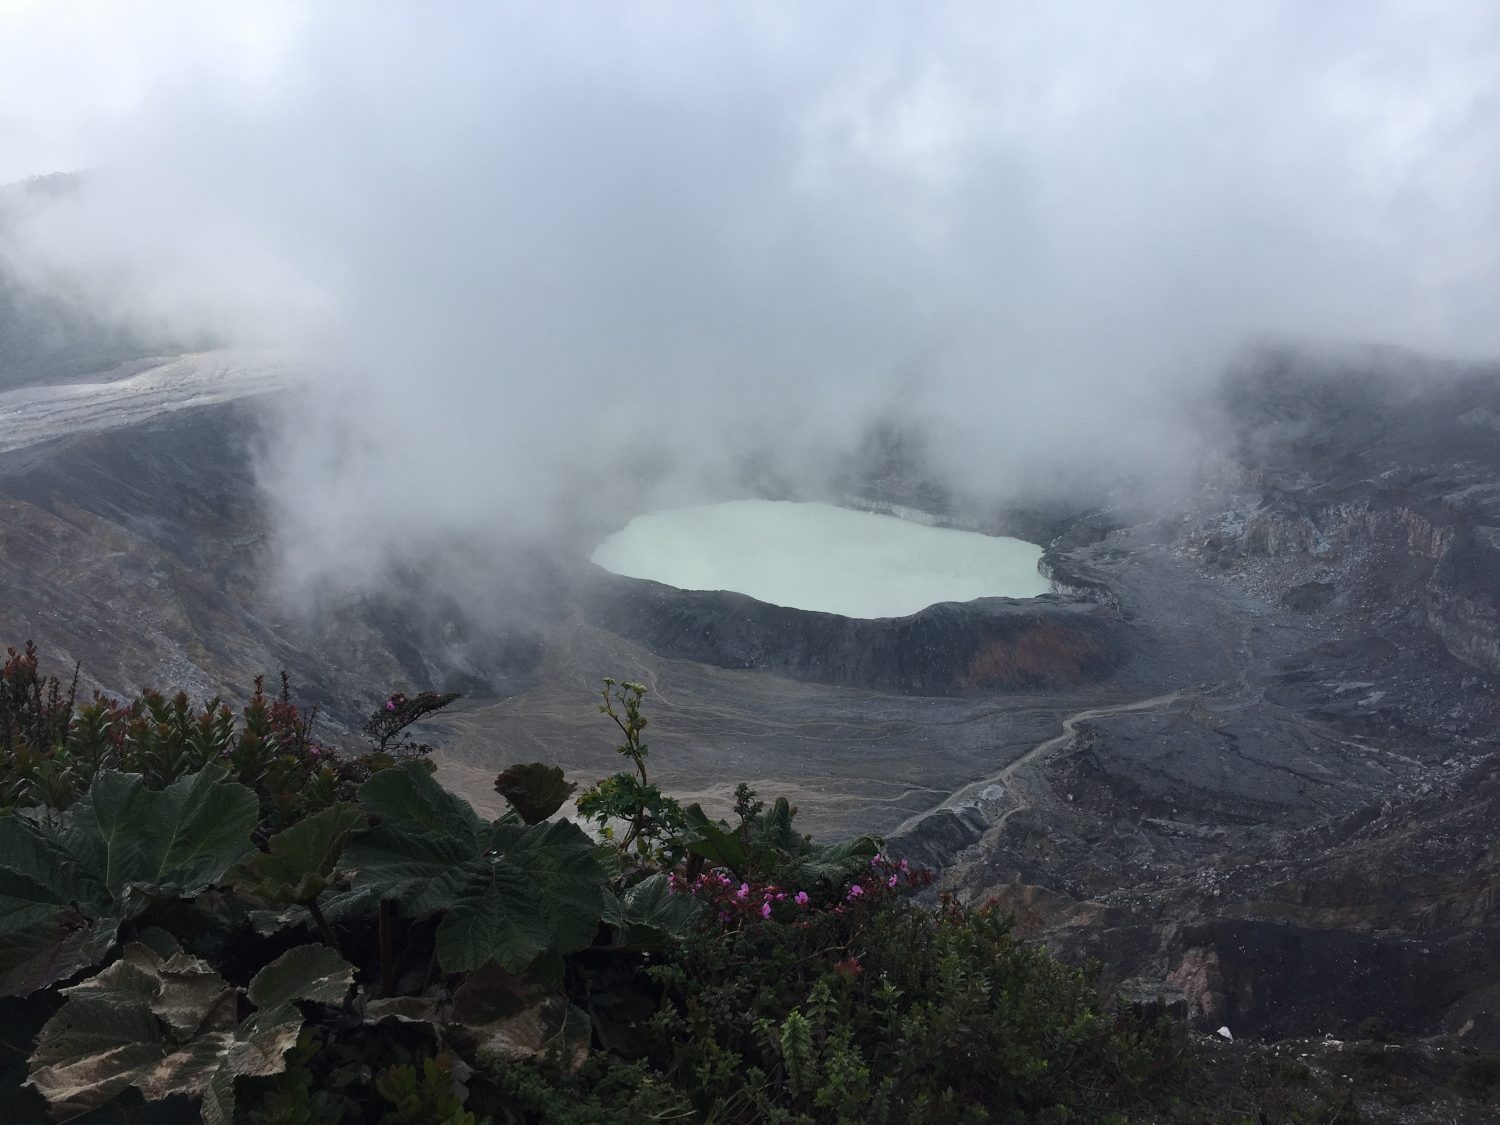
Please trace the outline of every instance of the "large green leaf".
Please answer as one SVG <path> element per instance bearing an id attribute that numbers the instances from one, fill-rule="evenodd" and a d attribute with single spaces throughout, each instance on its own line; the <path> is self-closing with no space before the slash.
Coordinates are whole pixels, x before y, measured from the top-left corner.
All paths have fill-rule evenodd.
<path id="1" fill-rule="evenodd" d="M 55 908 L 73 903 L 103 905 L 110 901 L 111 896 L 100 880 L 79 865 L 77 858 L 66 849 L 56 833 L 47 831 L 36 823 L 12 814 L 0 816 L 0 927 L 18 927 L 38 918 L 49 916 Z"/>
<path id="2" fill-rule="evenodd" d="M 692 934 L 707 907 L 691 895 L 673 893 L 670 878 L 658 872 L 626 890 L 622 896 L 609 896 L 603 919 L 616 929 L 618 943 L 635 950 L 650 951 L 675 947 Z"/>
<path id="3" fill-rule="evenodd" d="M 0 818 L 0 995 L 25 995 L 99 961 L 113 944 L 118 926 L 111 897 L 100 882 L 89 877 L 54 837 L 35 824 L 12 815 Z"/>
<path id="4" fill-rule="evenodd" d="M 285 1052 L 295 1044 L 303 1020 L 293 1000 L 324 998 L 340 979 L 345 991 L 354 971 L 323 946 L 296 947 L 261 971 L 251 989 L 269 972 L 273 979 L 258 990 L 268 1003 L 242 1022 L 236 1018 L 240 994 L 202 961 L 179 953 L 165 960 L 145 945 L 131 944 L 122 953 L 121 958 L 94 977 L 63 991 L 66 1001 L 42 1029 L 30 1062 L 29 1083 L 49 1101 L 54 1117 L 64 1119 L 103 1105 L 132 1084 L 151 1102 L 177 1093 L 203 1097 L 202 1119 L 209 1125 L 229 1125 L 234 1116 L 234 1080 L 241 1076 L 265 1076 L 283 1070 Z"/>
<path id="5" fill-rule="evenodd" d="M 140 775 L 103 771 L 96 776 L 88 793 L 70 810 L 61 841 L 87 871 L 101 881 L 117 899 L 129 883 L 190 896 L 217 882 L 233 864 L 253 850 L 251 837 L 260 813 L 254 791 L 228 779 L 227 770 L 213 762 L 194 774 L 182 776 L 159 792 L 148 789 Z"/>
<path id="6" fill-rule="evenodd" d="M 438 897 L 429 893 L 432 883 L 449 875 L 458 867 L 484 853 L 492 830 L 465 801 L 444 789 L 416 762 L 381 771 L 359 788 L 358 797 L 363 809 L 377 820 L 374 827 L 358 835 L 345 851 L 345 861 L 360 873 L 356 885 L 379 886 L 384 897 L 406 902 L 413 914 L 441 908 L 421 901 Z"/>
<path id="7" fill-rule="evenodd" d="M 688 829 L 692 836 L 688 850 L 714 865 L 726 867 L 738 874 L 745 873 L 748 863 L 748 855 L 743 841 L 726 826 L 709 818 L 699 805 L 695 803 L 684 809 Z"/>
<path id="8" fill-rule="evenodd" d="M 229 874 L 229 880 L 245 891 L 272 902 L 305 903 L 315 900 L 326 888 L 344 848 L 354 831 L 368 823 L 365 814 L 351 804 L 338 804 L 323 810 L 272 836 L 265 852 L 256 852 Z"/>
<path id="9" fill-rule="evenodd" d="M 353 968 L 331 948 L 320 944 L 308 944 L 291 949 L 261 969 L 249 983 L 246 996 L 260 1009 L 273 1008 L 297 999 L 336 1005 L 344 1000 L 353 981 Z"/>
<path id="10" fill-rule="evenodd" d="M 94 918 L 73 907 L 62 907 L 49 917 L 33 920 L 22 926 L 11 928 L 0 922 L 0 995 L 25 996 L 102 961 L 115 943 L 121 919 L 117 914 Z"/>
<path id="11" fill-rule="evenodd" d="M 602 910 L 605 872 L 591 840 L 575 825 L 562 821 L 526 827 L 512 816 L 488 825 L 463 800 L 445 791 L 427 772 L 409 765 L 384 771 L 360 788 L 360 801 L 378 823 L 356 837 L 345 851 L 344 861 L 356 870 L 354 890 L 378 890 L 382 897 L 396 901 L 408 917 L 443 914 L 436 936 L 439 963 L 445 971 L 467 971 L 492 960 L 517 972 L 545 951 L 572 952 L 592 941 Z"/>
<path id="12" fill-rule="evenodd" d="M 505 819 L 496 823 L 493 847 L 502 853 L 506 863 L 523 871 L 534 888 L 533 908 L 544 918 L 552 936 L 551 944 L 557 952 L 567 953 L 586 947 L 595 937 L 604 906 L 604 884 L 608 873 L 599 859 L 596 844 L 586 833 L 570 821 L 557 821 L 523 828 Z"/>
<path id="13" fill-rule="evenodd" d="M 496 789 L 511 805 L 527 824 L 540 823 L 557 812 L 577 787 L 575 783 L 567 781 L 562 770 L 556 766 L 539 763 L 526 763 L 509 767 L 498 775 L 494 784 Z"/>
<path id="14" fill-rule="evenodd" d="M 523 872 L 497 858 L 466 865 L 444 884 L 447 889 L 446 912 L 438 928 L 436 938 L 438 960 L 445 972 L 469 971 L 492 959 L 512 971 L 518 971 L 548 948 L 551 934 L 536 901 L 536 887 Z"/>
<path id="15" fill-rule="evenodd" d="M 0 817 L 0 993 L 26 994 L 98 962 L 113 944 L 120 922 L 138 914 L 155 894 L 192 896 L 217 882 L 234 862 L 254 850 L 251 834 L 259 813 L 254 792 L 228 779 L 225 769 L 213 764 L 159 791 L 148 790 L 139 775 L 100 771 L 87 794 L 66 813 L 59 828 L 13 817 Z"/>

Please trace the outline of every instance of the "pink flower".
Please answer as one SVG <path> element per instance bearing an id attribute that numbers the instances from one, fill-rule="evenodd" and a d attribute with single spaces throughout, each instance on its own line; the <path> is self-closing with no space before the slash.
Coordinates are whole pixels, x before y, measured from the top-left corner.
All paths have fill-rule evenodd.
<path id="1" fill-rule="evenodd" d="M 761 908 L 761 916 L 768 919 L 771 915 L 772 909 L 770 902 L 764 902 Z"/>
<path id="2" fill-rule="evenodd" d="M 909 871 L 909 863 L 907 859 L 904 858 L 899 861 L 899 869 L 903 872 Z"/>
<path id="3" fill-rule="evenodd" d="M 896 888 L 898 881 L 898 875 L 892 874 L 888 880 L 887 885 L 891 888 Z"/>
<path id="4" fill-rule="evenodd" d="M 742 900 L 748 897 L 749 891 L 749 885 L 743 882 L 736 893 L 736 897 Z"/>
<path id="5" fill-rule="evenodd" d="M 798 891 L 794 897 L 795 903 L 799 906 L 806 906 L 809 901 L 809 895 L 804 891 Z"/>
<path id="6" fill-rule="evenodd" d="M 851 900 L 864 894 L 864 890 L 859 884 L 855 884 L 850 887 L 848 894 L 848 898 Z"/>
<path id="7" fill-rule="evenodd" d="M 387 700 L 385 707 L 387 711 L 393 711 L 396 709 L 395 704 L 393 700 Z"/>

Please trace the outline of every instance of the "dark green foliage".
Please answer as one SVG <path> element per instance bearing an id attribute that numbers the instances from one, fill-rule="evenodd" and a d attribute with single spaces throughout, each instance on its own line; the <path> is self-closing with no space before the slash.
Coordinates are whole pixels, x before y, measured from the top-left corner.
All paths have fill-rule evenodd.
<path id="1" fill-rule="evenodd" d="M 1469 1055 L 1463 1060 L 1455 1085 L 1466 1093 L 1485 1101 L 1500 1104 L 1500 1052 L 1482 1052 Z"/>
<path id="2" fill-rule="evenodd" d="M 684 816 L 688 852 L 711 865 L 727 868 L 738 878 L 806 888 L 838 882 L 861 867 L 878 852 L 878 844 L 872 837 L 858 837 L 829 846 L 815 846 L 807 836 L 796 831 L 793 825 L 795 811 L 784 798 L 778 798 L 769 810 L 743 782 L 736 789 L 738 826 L 732 828 L 724 822 L 711 820 L 696 803 L 686 808 Z"/>
<path id="3" fill-rule="evenodd" d="M 418 1067 L 407 1065 L 393 1066 L 376 1079 L 376 1088 L 381 1097 L 393 1107 L 381 1118 L 382 1125 L 476 1125 L 477 1117 L 463 1109 L 463 1100 L 449 1063 L 444 1059 L 428 1058 Z"/>
<path id="4" fill-rule="evenodd" d="M 264 851 L 257 852 L 229 874 L 229 881 L 245 892 L 274 903 L 307 904 L 317 899 L 326 889 L 345 846 L 355 830 L 366 826 L 366 815 L 353 805 L 341 804 L 329 807 L 270 837 Z"/>
<path id="5" fill-rule="evenodd" d="M 789 923 L 771 921 L 722 931 L 689 943 L 676 965 L 655 974 L 665 989 L 665 1004 L 648 1029 L 649 1057 L 699 1109 L 732 1121 L 893 1121 L 1030 1120 L 1062 1107 L 1091 1121 L 1108 1109 L 1141 1104 L 1181 1075 L 1187 1047 L 1182 1032 L 1171 1023 L 1100 1011 L 1091 979 L 1012 939 L 1007 921 L 991 910 L 972 910 L 950 903 L 935 913 L 891 896 L 868 908 L 857 901 Z"/>
<path id="6" fill-rule="evenodd" d="M 478 817 L 468 803 L 443 789 L 418 763 L 409 763 L 377 774 L 359 790 L 359 801 L 377 823 L 356 837 L 345 853 L 345 861 L 356 870 L 355 886 L 396 902 L 406 918 L 441 915 L 435 938 L 438 964 L 448 972 L 476 969 L 491 960 L 517 973 L 548 949 L 567 954 L 587 946 L 596 933 L 603 908 L 606 871 L 587 836 L 570 822 L 526 826 L 514 817 L 489 823 Z"/>
<path id="7" fill-rule="evenodd" d="M 103 1105 L 131 1086 L 152 1102 L 178 1092 L 196 1098 L 206 1123 L 459 1125 L 619 1121 L 822 1122 L 1197 1121 L 1204 1113 L 1177 1100 L 1198 1060 L 1183 1030 L 1149 1009 L 1104 1010 L 1090 977 L 1018 942 L 994 910 L 912 902 L 931 874 L 879 852 L 870 838 L 819 846 L 795 829 L 795 808 L 739 787 L 732 824 L 680 806 L 648 782 L 641 685 L 606 683 L 601 710 L 625 736 L 619 750 L 633 768 L 587 791 L 578 806 L 617 846 L 600 846 L 568 820 L 548 820 L 568 794 L 560 771 L 538 764 L 510 769 L 498 785 L 518 810 L 491 822 L 436 782 L 426 761 L 394 762 L 392 747 L 416 747 L 404 720 L 442 707 L 450 697 L 391 698 L 387 722 L 371 723 L 386 752 L 346 761 L 320 745 L 291 701 L 257 692 L 238 718 L 216 701 L 201 709 L 158 696 L 72 707 L 62 692 L 32 682 L 10 702 L 11 750 L 0 758 L 10 811 L 0 818 L 0 968 L 12 989 L 39 988 L 104 962 L 102 970 L 52 997 L 32 1061 L 32 1081 L 63 1113 Z M 1291 1120 L 1350 1120 L 1348 1101 L 1322 1104 Z"/>
<path id="8" fill-rule="evenodd" d="M 267 695 L 261 677 L 238 716 L 217 697 L 195 707 L 184 692 L 170 698 L 149 690 L 126 705 L 100 696 L 80 705 L 55 677 L 42 677 L 34 645 L 19 653 L 12 648 L 0 672 L 0 807 L 67 809 L 88 788 L 97 773 L 107 770 L 139 774 L 149 789 L 161 789 L 179 777 L 213 763 L 225 766 L 234 778 L 254 791 L 260 806 L 258 834 L 261 838 L 341 801 L 349 801 L 360 783 L 398 761 L 426 754 L 432 747 L 410 737 L 411 725 L 456 700 L 456 694 L 424 693 L 412 699 L 396 693 L 372 716 L 365 729 L 375 752 L 355 757 L 341 756 L 312 735 L 317 713 L 301 711 L 292 701 L 289 680 L 283 672 L 278 695 Z"/>
<path id="9" fill-rule="evenodd" d="M 539 823 L 556 813 L 577 788 L 576 783 L 568 782 L 560 768 L 539 763 L 529 763 L 509 767 L 498 775 L 494 787 L 510 804 L 527 824 Z"/>
<path id="10" fill-rule="evenodd" d="M 672 950 L 694 937 L 708 909 L 707 904 L 687 895 L 677 893 L 669 875 L 657 872 L 617 895 L 610 894 L 603 919 L 614 928 L 620 945 L 639 951 Z"/>
<path id="11" fill-rule="evenodd" d="M 158 791 L 148 790 L 139 776 L 106 771 L 97 774 L 88 793 L 57 820 L 34 821 L 14 814 L 0 818 L 0 991 L 8 995 L 26 994 L 98 962 L 113 945 L 120 925 L 139 916 L 156 899 L 194 896 L 216 883 L 232 865 L 252 851 L 257 808 L 253 792 L 227 779 L 224 768 L 210 764 Z"/>

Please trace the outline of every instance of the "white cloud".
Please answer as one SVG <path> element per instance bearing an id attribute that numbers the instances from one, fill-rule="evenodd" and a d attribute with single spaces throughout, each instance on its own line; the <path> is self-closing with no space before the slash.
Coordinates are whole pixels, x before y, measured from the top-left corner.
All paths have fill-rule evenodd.
<path id="1" fill-rule="evenodd" d="M 344 567 L 352 539 L 390 543 L 481 520 L 511 528 L 550 525 L 576 483 L 641 458 L 676 461 L 686 482 L 708 480 L 754 446 L 802 471 L 892 408 L 924 419 L 955 478 L 994 491 L 1029 465 L 1046 474 L 1086 456 L 1128 468 L 1171 463 L 1189 443 L 1170 406 L 1244 341 L 1268 333 L 1379 340 L 1472 355 L 1500 350 L 1491 298 L 1499 281 L 1500 9 L 1489 3 L 1061 3 L 601 5 L 33 5 L 0 10 L 0 117 L 9 172 L 96 163 L 102 172 L 73 214 L 31 230 L 22 257 L 87 278 L 134 315 L 185 317 L 252 340 L 304 346 L 336 370 L 268 478 L 297 527 L 305 568 Z"/>

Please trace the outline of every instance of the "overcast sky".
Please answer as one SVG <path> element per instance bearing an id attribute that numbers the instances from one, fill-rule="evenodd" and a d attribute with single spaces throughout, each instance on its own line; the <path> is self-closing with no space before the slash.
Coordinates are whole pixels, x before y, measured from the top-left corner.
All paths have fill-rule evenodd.
<path id="1" fill-rule="evenodd" d="M 1491 0 L 1231 2 L 463 4 L 99 3 L 0 0 L 0 181 L 56 170 L 98 169 L 87 193 L 15 238 L 8 255 L 37 277 L 66 278 L 127 316 L 210 326 L 236 341 L 302 349 L 329 370 L 317 409 L 301 411 L 267 479 L 315 570 L 358 534 L 391 544 L 473 520 L 542 524 L 584 471 L 662 456 L 700 484 L 753 448 L 808 471 L 882 415 L 920 418 L 946 471 L 978 491 L 1000 495 L 1028 466 L 1093 456 L 1136 470 L 1190 443 L 1171 408 L 1248 341 L 1272 337 L 1393 343 L 1464 357 L 1500 354 L 1500 5 Z"/>

